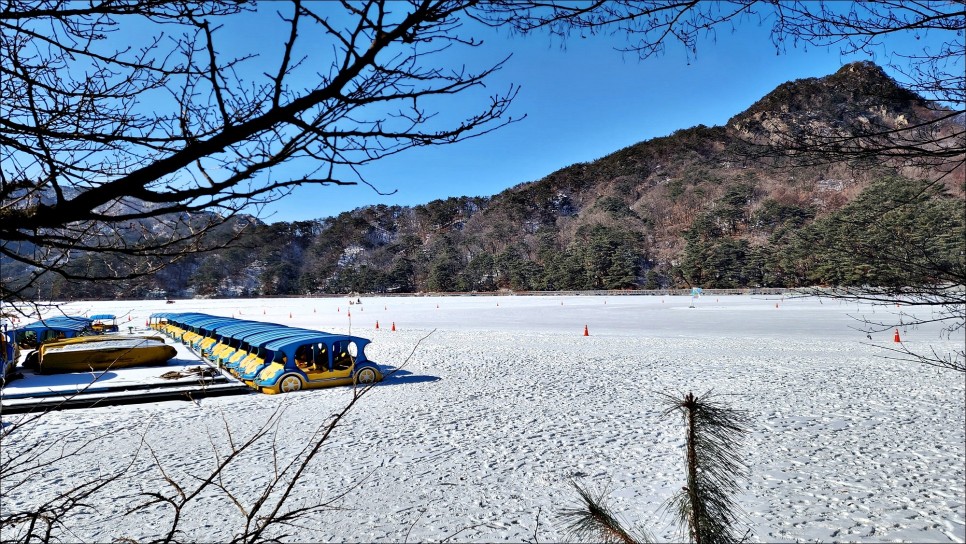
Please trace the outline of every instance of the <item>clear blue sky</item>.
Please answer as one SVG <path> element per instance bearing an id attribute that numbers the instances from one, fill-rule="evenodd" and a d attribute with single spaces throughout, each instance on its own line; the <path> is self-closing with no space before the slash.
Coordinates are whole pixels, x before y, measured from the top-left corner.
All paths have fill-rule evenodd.
<path id="1" fill-rule="evenodd" d="M 489 196 L 522 182 L 537 180 L 567 165 L 594 160 L 624 147 L 699 124 L 721 125 L 783 82 L 800 78 L 825 76 L 838 70 L 843 64 L 868 57 L 840 57 L 838 50 L 791 48 L 779 56 L 769 38 L 769 26 L 746 21 L 733 33 L 718 32 L 716 39 L 700 42 L 697 57 L 689 60 L 683 49 L 669 47 L 665 55 L 640 62 L 636 56 L 614 50 L 625 44 L 622 36 L 596 36 L 559 41 L 543 34 L 524 37 L 483 29 L 485 44 L 460 61 L 480 68 L 512 53 L 512 59 L 489 82 L 493 92 L 506 89 L 512 82 L 522 87 L 511 109 L 513 116 L 527 115 L 526 119 L 489 134 L 457 144 L 415 149 L 377 162 L 361 170 L 366 179 L 383 192 L 397 191 L 391 196 L 381 196 L 365 185 L 350 187 L 303 187 L 259 214 L 268 222 L 317 219 L 371 204 L 415 205 L 450 196 Z"/>

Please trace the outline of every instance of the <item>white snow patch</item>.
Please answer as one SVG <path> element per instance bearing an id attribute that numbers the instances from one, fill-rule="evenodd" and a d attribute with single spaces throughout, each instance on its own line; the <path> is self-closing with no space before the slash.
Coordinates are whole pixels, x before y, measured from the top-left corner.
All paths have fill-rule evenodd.
<path id="1" fill-rule="evenodd" d="M 966 445 L 964 377 L 956 373 L 882 358 L 881 347 L 891 347 L 891 333 L 867 339 L 852 316 L 891 310 L 825 300 L 705 296 L 691 309 L 691 297 L 365 297 L 351 307 L 345 298 L 158 301 L 70 303 L 68 313 L 110 311 L 142 323 L 153 311 L 200 311 L 370 337 L 369 358 L 396 367 L 433 328 L 404 370 L 376 386 L 335 433 L 292 497 L 292 506 L 332 498 L 357 485 L 336 503 L 343 508 L 309 516 L 287 541 L 561 541 L 568 538 L 555 513 L 576 503 L 571 478 L 609 490 L 612 504 L 622 519 L 649 529 L 661 540 L 682 540 L 660 505 L 683 485 L 683 434 L 679 420 L 664 418 L 657 392 L 715 391 L 752 415 L 754 429 L 744 453 L 753 474 L 739 498 L 753 541 L 901 541 L 964 542 Z M 137 445 L 143 437 L 171 476 L 186 481 L 207 471 L 228 448 L 226 426 L 235 441 L 244 440 L 279 407 L 284 411 L 274 443 L 280 462 L 291 462 L 322 422 L 349 402 L 352 389 L 344 387 L 272 396 L 258 395 L 57 412 L 45 416 L 32 434 L 68 444 L 103 435 L 95 444 L 2 497 L 4 511 L 43 500 L 63 487 L 120 470 L 138 456 L 128 476 L 106 488 L 91 510 L 71 521 L 71 540 L 104 541 L 157 536 L 165 513 L 161 508 L 124 516 L 139 493 L 163 489 L 160 475 Z M 211 493 L 185 515 L 186 538 L 214 541 L 229 539 L 241 516 L 224 496 Z M 259 443 L 224 478 L 245 501 L 254 497 L 274 475 L 271 442 Z M 940 339 L 937 329 L 923 327 L 900 331 L 907 347 L 951 349 L 959 342 Z M 3 445 L 3 457 L 15 454 L 21 442 L 10 438 Z M 4 425 L 23 416 L 3 416 Z"/>

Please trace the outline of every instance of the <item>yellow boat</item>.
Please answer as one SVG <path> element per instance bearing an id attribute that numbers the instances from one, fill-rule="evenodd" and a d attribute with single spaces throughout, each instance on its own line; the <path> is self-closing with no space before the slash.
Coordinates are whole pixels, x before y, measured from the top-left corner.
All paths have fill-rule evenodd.
<path id="1" fill-rule="evenodd" d="M 46 342 L 38 350 L 35 366 L 38 372 L 43 374 L 113 369 L 140 366 L 162 365 L 175 356 L 177 352 L 173 346 L 167 345 L 161 337 L 149 336 L 102 335 L 73 338 Z"/>

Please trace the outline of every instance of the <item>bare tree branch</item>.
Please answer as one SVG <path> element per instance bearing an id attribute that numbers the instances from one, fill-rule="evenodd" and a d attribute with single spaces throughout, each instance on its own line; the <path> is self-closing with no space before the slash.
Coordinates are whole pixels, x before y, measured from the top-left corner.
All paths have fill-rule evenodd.
<path id="1" fill-rule="evenodd" d="M 138 266 L 133 258 L 115 271 L 119 279 L 147 274 L 189 253 L 225 246 L 233 237 L 210 237 L 214 230 L 307 184 L 338 185 L 368 183 L 358 167 L 415 147 L 449 144 L 485 134 L 515 120 L 507 115 L 517 88 L 496 94 L 461 121 L 449 122 L 435 115 L 448 99 L 481 87 L 501 64 L 474 71 L 433 65 L 435 58 L 452 47 L 477 47 L 476 39 L 461 36 L 460 16 L 475 2 L 424 0 L 270 4 L 284 27 L 278 53 L 253 50 L 229 55 L 221 37 L 253 9 L 229 0 L 202 2 L 154 0 L 133 6 L 106 2 L 77 3 L 54 0 L 13 0 L 0 13 L 0 70 L 0 159 L 0 255 L 37 272 L 25 285 L 2 286 L 2 299 L 15 300 L 42 275 L 52 273 L 68 279 L 105 279 L 107 275 L 81 273 L 66 266 L 71 254 L 153 256 L 152 265 Z M 187 225 L 186 214 L 204 215 L 209 223 L 199 228 Z M 139 36 L 131 36 L 127 24 L 137 24 Z"/>

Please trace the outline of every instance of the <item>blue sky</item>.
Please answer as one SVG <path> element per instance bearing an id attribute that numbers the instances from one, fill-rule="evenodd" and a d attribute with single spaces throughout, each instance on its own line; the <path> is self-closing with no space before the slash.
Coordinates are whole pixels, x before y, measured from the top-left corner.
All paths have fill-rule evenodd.
<path id="1" fill-rule="evenodd" d="M 512 83 L 522 87 L 511 111 L 514 116 L 527 115 L 526 119 L 481 137 L 451 145 L 414 149 L 367 166 L 360 173 L 382 192 L 396 192 L 384 197 L 365 185 L 350 187 L 302 187 L 259 214 L 268 222 L 320 219 L 369 204 L 414 205 L 452 196 L 489 196 L 522 182 L 534 181 L 570 164 L 592 161 L 624 147 L 700 124 L 721 125 L 783 82 L 795 79 L 826 76 L 850 61 L 869 59 L 864 56 L 842 57 L 837 50 L 791 48 L 778 55 L 769 38 L 769 26 L 746 21 L 734 33 L 718 32 L 715 39 L 700 42 L 696 58 L 689 58 L 682 49 L 672 47 L 662 56 L 642 61 L 635 56 L 614 50 L 625 43 L 621 36 L 595 36 L 569 39 L 563 43 L 546 35 L 508 36 L 505 31 L 483 30 L 484 45 L 460 60 L 470 66 L 485 66 L 513 53 L 505 67 L 490 80 L 489 90 L 504 90 Z M 872 59 L 884 65 L 885 59 Z"/>

